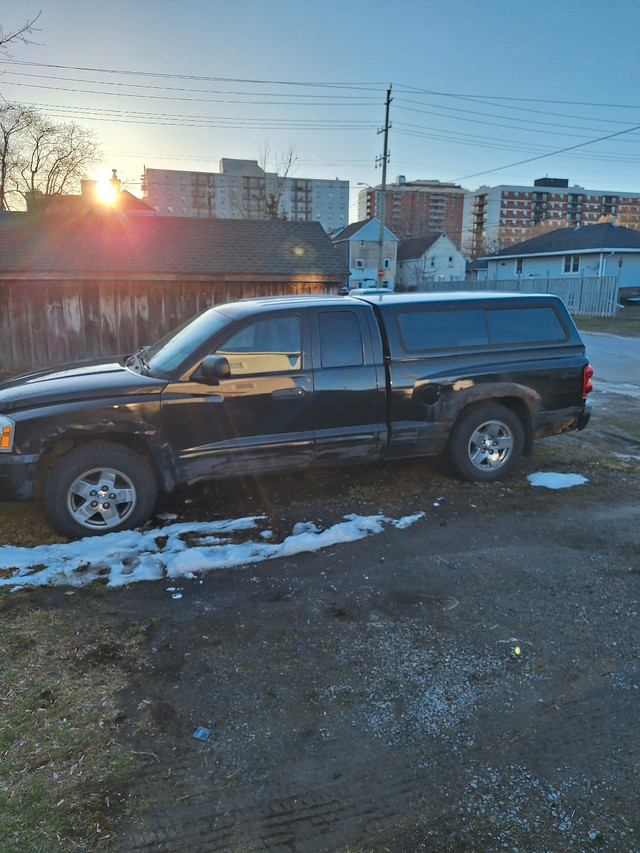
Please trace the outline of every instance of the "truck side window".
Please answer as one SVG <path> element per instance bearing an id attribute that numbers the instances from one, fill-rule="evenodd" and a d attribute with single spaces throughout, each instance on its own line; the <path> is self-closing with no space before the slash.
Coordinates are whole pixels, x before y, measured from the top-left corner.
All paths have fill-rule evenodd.
<path id="1" fill-rule="evenodd" d="M 488 344 L 488 336 L 483 311 L 479 309 L 461 309 L 459 310 L 439 310 L 399 312 L 397 320 L 403 346 L 406 352 L 415 352 L 434 349 L 449 349 L 466 346 L 480 346 Z"/>
<path id="2" fill-rule="evenodd" d="M 542 308 L 524 308 L 491 310 L 487 311 L 487 317 L 491 343 L 496 344 L 521 343 L 530 343 L 552 341 L 565 341 L 567 334 L 552 307 Z"/>
<path id="3" fill-rule="evenodd" d="M 321 352 L 321 363 L 323 368 L 336 367 L 357 366 L 363 364 L 363 347 L 360 329 L 356 313 L 352 311 L 325 311 L 319 313 L 318 318 Z"/>
<path id="4" fill-rule="evenodd" d="M 271 317 L 251 322 L 234 334 L 218 348 L 217 354 L 225 356 L 229 362 L 232 376 L 251 374 L 261 374 L 297 370 L 301 369 L 301 339 L 299 319 L 297 315 Z"/>

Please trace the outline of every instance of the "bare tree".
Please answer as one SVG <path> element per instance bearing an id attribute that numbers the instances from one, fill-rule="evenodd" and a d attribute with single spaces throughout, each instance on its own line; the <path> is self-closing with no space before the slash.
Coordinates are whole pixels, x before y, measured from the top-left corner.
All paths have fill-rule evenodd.
<path id="1" fill-rule="evenodd" d="M 543 220 L 530 227 L 526 232 L 517 242 L 520 242 L 531 239 L 556 230 L 575 226 L 575 223 L 567 219 L 563 220 Z"/>
<path id="2" fill-rule="evenodd" d="M 0 196 L 2 208 L 8 209 L 11 201 L 14 207 L 23 206 L 27 199 L 33 200 L 39 196 L 61 195 L 78 192 L 81 181 L 101 162 L 101 150 L 94 133 L 75 123 L 55 124 L 35 110 L 7 104 L 0 111 Z"/>
<path id="3" fill-rule="evenodd" d="M 34 25 L 40 17 L 42 12 L 41 9 L 33 19 L 27 19 L 25 23 L 17 29 L 6 33 L 0 24 L 0 53 L 7 55 L 6 45 L 12 42 L 21 42 L 27 44 L 33 43 L 28 37 L 31 33 L 35 31 Z"/>
<path id="4" fill-rule="evenodd" d="M 97 141 L 94 133 L 73 122 L 57 125 L 37 114 L 28 122 L 25 135 L 26 143 L 20 167 L 21 182 L 18 188 L 21 192 L 41 192 L 46 195 L 65 194 L 78 189 L 81 178 L 85 177 L 100 162 L 100 154 Z"/>
<path id="5" fill-rule="evenodd" d="M 15 152 L 20 148 L 17 141 L 24 130 L 28 119 L 28 111 L 24 109 L 8 103 L 0 103 L 0 210 L 8 209 L 8 201 L 7 196 L 10 180 L 15 174 L 17 164 Z"/>
<path id="6" fill-rule="evenodd" d="M 486 256 L 497 252 L 509 245 L 508 241 L 495 234 L 488 237 L 483 234 L 480 238 L 474 235 L 463 242 L 462 249 L 463 253 L 471 260 Z"/>
<path id="7" fill-rule="evenodd" d="M 285 185 L 285 181 L 295 169 L 298 159 L 294 149 L 290 146 L 278 155 L 273 158 L 270 144 L 267 140 L 260 149 L 258 162 L 265 173 L 264 202 L 265 211 L 267 219 L 286 219 L 286 212 L 282 204 L 282 197 Z"/>
<path id="8" fill-rule="evenodd" d="M 8 104 L 0 94 L 0 210 L 7 208 L 6 198 L 8 177 L 12 170 L 13 163 L 11 158 L 12 146 L 12 139 L 17 136 L 24 128 L 25 111 Z M 9 57 L 7 46 L 11 43 L 21 42 L 25 44 L 33 43 L 28 36 L 35 31 L 35 24 L 42 13 L 42 9 L 34 17 L 26 20 L 24 24 L 14 30 L 6 31 L 0 24 L 0 56 Z"/>

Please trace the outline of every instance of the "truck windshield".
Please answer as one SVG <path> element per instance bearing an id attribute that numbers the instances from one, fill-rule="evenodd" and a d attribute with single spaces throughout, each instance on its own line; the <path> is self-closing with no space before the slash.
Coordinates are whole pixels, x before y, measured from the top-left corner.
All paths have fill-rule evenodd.
<path id="1" fill-rule="evenodd" d="M 157 342 L 145 349 L 144 354 L 145 367 L 149 373 L 156 376 L 167 377 L 173 373 L 181 364 L 191 356 L 196 354 L 209 338 L 222 328 L 229 323 L 230 318 L 214 307 L 189 319 Z"/>

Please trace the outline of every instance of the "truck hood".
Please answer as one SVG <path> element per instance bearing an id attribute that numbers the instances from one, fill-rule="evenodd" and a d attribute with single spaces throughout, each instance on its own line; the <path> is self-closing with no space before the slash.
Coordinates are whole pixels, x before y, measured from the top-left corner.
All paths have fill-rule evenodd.
<path id="1" fill-rule="evenodd" d="M 24 409 L 73 401 L 101 400 L 107 398 L 125 398 L 160 394 L 167 381 L 138 374 L 112 358 L 94 362 L 81 362 L 59 366 L 55 370 L 46 369 L 18 376 L 0 384 L 0 412 L 5 414 Z"/>

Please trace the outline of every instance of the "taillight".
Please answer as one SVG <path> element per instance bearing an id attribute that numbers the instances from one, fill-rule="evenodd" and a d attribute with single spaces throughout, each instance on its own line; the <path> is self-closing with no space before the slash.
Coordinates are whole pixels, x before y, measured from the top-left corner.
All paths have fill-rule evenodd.
<path id="1" fill-rule="evenodd" d="M 588 362 L 583 369 L 583 389 L 582 396 L 585 397 L 593 390 L 593 386 L 590 380 L 592 377 L 594 372 L 593 369 Z"/>

